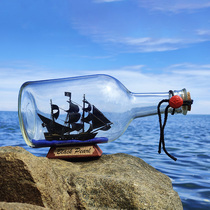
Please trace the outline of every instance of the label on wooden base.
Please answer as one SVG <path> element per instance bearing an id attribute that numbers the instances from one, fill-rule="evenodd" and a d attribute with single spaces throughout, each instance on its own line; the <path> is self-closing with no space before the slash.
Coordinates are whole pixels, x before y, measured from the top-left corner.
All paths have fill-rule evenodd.
<path id="1" fill-rule="evenodd" d="M 51 147 L 47 155 L 48 158 L 61 159 L 81 158 L 92 157 L 99 157 L 102 155 L 102 151 L 96 144 L 94 145 L 77 145 L 58 147 Z"/>

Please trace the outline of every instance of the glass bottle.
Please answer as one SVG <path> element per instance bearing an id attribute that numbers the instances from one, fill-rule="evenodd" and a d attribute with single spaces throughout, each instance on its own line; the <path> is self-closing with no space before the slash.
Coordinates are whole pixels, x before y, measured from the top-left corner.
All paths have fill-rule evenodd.
<path id="1" fill-rule="evenodd" d="M 121 83 L 116 79 L 107 75 L 100 74 L 94 75 L 48 80 L 27 82 L 22 85 L 19 92 L 18 107 L 18 111 L 20 126 L 23 136 L 27 144 L 32 147 L 50 147 L 56 145 L 84 144 L 103 143 L 115 140 L 124 133 L 131 121 L 136 118 L 157 114 L 157 105 L 163 99 L 170 99 L 173 95 L 179 95 L 183 100 L 187 100 L 188 96 L 186 89 L 161 93 L 132 93 Z M 189 106 L 182 106 L 175 109 L 175 113 L 180 113 L 187 114 Z M 160 112 L 162 113 L 167 105 L 161 105 Z M 171 107 L 168 112 L 174 111 Z"/>

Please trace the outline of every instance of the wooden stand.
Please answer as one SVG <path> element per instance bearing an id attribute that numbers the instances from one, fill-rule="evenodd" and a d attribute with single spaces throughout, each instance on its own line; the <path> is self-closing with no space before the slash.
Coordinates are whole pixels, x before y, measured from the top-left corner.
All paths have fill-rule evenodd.
<path id="1" fill-rule="evenodd" d="M 102 153 L 103 153 L 101 149 L 99 148 L 97 144 L 93 145 L 77 145 L 67 146 L 55 147 L 51 147 L 47 155 L 47 158 L 54 159 L 77 159 L 94 158 L 101 157 Z"/>

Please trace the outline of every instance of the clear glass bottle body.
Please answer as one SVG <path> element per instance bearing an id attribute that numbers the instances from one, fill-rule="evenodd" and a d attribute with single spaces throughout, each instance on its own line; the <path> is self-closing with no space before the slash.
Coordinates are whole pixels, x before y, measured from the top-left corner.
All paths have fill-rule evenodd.
<path id="1" fill-rule="evenodd" d="M 101 143 L 115 140 L 125 131 L 132 120 L 138 117 L 142 117 L 157 114 L 157 104 L 163 99 L 169 99 L 171 96 L 169 92 L 161 93 L 133 93 L 126 89 L 119 81 L 112 77 L 107 75 L 92 75 L 88 76 L 76 77 L 69 78 L 28 82 L 24 83 L 20 89 L 18 103 L 18 110 L 20 126 L 23 136 L 27 144 L 32 147 L 37 147 L 86 143 Z M 174 94 L 186 99 L 187 93 L 185 89 L 178 91 L 174 91 Z M 183 107 L 176 109 L 176 112 L 186 114 L 187 110 Z M 162 106 L 160 111 L 164 111 L 165 106 Z M 87 133 L 93 134 L 89 137 Z"/>

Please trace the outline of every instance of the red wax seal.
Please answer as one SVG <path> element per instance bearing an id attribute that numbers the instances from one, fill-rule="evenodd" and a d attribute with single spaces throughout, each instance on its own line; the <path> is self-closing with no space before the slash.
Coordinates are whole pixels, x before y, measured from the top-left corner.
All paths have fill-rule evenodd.
<path id="1" fill-rule="evenodd" d="M 183 100 L 180 96 L 176 95 L 174 96 L 172 96 L 169 101 L 169 103 L 170 107 L 174 108 L 178 108 L 182 106 L 183 104 Z"/>

